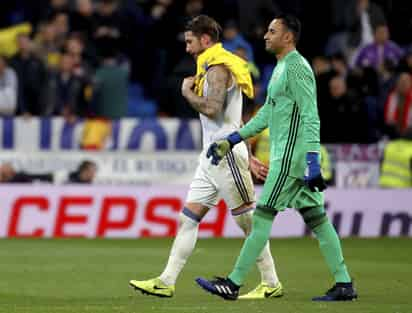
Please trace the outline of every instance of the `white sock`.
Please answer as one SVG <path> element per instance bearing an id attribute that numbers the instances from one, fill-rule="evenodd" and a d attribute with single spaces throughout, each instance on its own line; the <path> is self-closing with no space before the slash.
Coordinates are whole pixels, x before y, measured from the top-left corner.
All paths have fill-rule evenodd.
<path id="1" fill-rule="evenodd" d="M 274 262 L 271 253 L 270 248 L 269 241 L 268 241 L 259 257 L 257 258 L 256 263 L 261 275 L 261 282 L 268 284 L 271 288 L 277 285 L 279 281 L 276 271 Z M 252 226 L 252 210 L 246 212 L 239 215 L 235 215 L 233 216 L 236 222 L 243 231 L 247 235 L 251 232 Z"/>
<path id="2" fill-rule="evenodd" d="M 191 255 L 196 243 L 198 235 L 198 228 L 199 222 L 198 222 L 182 213 L 181 212 L 179 218 L 180 222 L 179 229 L 174 241 L 172 247 L 167 264 L 163 272 L 159 278 L 164 284 L 169 286 L 174 285 L 189 256 Z"/>

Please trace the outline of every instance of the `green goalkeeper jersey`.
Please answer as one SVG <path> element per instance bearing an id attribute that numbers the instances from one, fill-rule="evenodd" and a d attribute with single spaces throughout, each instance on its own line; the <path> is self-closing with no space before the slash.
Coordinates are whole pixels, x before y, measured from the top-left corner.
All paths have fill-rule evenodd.
<path id="1" fill-rule="evenodd" d="M 311 151 L 320 152 L 320 140 L 319 136 L 320 124 L 317 108 L 316 91 L 316 85 L 313 72 L 308 62 L 297 50 L 290 52 L 279 61 L 273 71 L 271 79 L 267 89 L 267 97 L 265 103 L 251 120 L 238 131 L 243 139 L 254 136 L 269 126 L 270 136 L 270 170 L 298 178 L 303 178 L 306 165 L 306 152 Z"/>

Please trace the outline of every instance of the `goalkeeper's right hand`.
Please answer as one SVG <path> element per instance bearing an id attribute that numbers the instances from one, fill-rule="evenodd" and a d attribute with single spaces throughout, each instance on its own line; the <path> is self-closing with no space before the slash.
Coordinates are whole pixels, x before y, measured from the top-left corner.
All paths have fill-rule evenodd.
<path id="1" fill-rule="evenodd" d="M 312 192 L 318 192 L 316 191 L 322 192 L 325 188 L 326 190 L 327 186 L 322 176 L 321 171 L 319 160 L 319 153 L 317 152 L 307 152 L 306 156 L 308 169 L 308 174 L 304 176 L 304 180 L 305 184 L 309 187 Z"/>
<path id="2" fill-rule="evenodd" d="M 229 136 L 222 140 L 217 141 L 211 144 L 208 149 L 206 156 L 208 158 L 212 157 L 211 162 L 214 165 L 218 165 L 219 163 L 223 158 L 233 147 L 235 145 L 243 140 L 243 139 L 238 132 L 234 132 L 229 135 Z"/>

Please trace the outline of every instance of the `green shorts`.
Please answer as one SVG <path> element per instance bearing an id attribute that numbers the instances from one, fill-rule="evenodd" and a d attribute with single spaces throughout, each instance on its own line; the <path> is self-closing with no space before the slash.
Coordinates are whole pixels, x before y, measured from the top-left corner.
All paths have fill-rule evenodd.
<path id="1" fill-rule="evenodd" d="M 318 207 L 324 210 L 324 197 L 322 192 L 312 192 L 304 183 L 303 179 L 298 179 L 298 178 L 285 175 L 279 175 L 279 172 L 274 171 L 268 175 L 257 203 L 257 210 L 260 210 L 266 213 L 270 213 L 274 215 L 279 211 L 283 211 L 287 208 L 293 208 L 298 210 L 308 208 Z"/>

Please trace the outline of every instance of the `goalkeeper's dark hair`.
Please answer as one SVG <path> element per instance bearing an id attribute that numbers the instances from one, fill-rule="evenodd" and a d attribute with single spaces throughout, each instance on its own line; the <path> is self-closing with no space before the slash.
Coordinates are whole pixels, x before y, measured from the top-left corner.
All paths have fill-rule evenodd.
<path id="1" fill-rule="evenodd" d="M 197 37 L 199 37 L 204 34 L 208 34 L 213 42 L 219 42 L 221 37 L 222 29 L 220 25 L 212 18 L 206 15 L 200 15 L 195 17 L 188 22 L 185 27 L 185 31 L 191 31 Z"/>
<path id="2" fill-rule="evenodd" d="M 299 41 L 301 33 L 301 23 L 297 17 L 293 15 L 287 14 L 280 14 L 275 18 L 281 20 L 285 28 L 293 34 L 295 46 Z"/>

